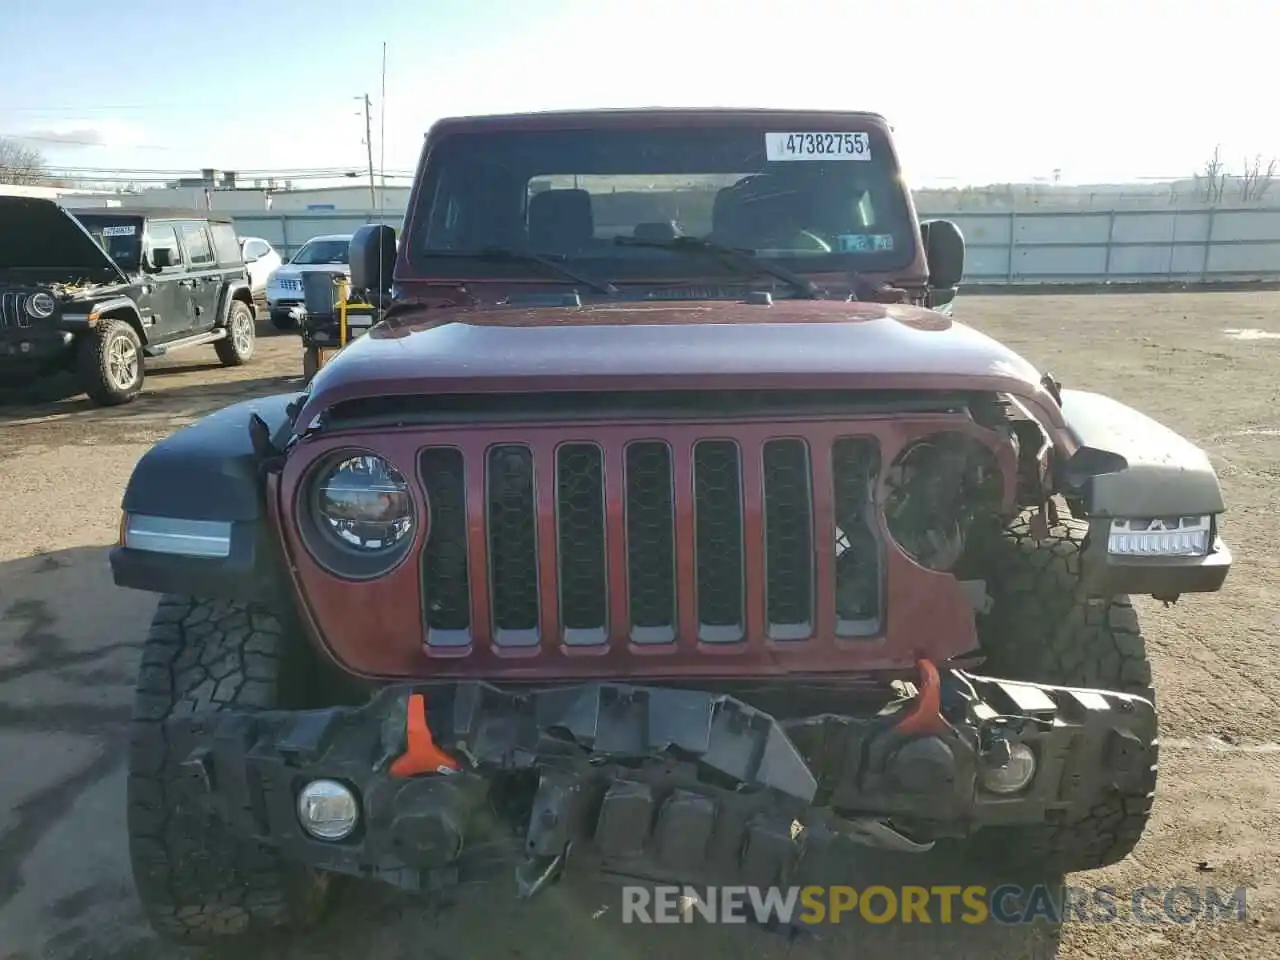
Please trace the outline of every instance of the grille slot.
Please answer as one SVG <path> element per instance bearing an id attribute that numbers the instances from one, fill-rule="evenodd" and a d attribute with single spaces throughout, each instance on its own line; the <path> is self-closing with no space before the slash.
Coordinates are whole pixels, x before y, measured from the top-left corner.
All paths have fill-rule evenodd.
<path id="1" fill-rule="evenodd" d="M 422 559 L 422 585 L 429 645 L 437 646 L 460 646 L 470 643 L 470 584 L 467 553 L 465 467 L 463 453 L 452 446 L 425 449 L 420 456 L 420 475 L 428 493 L 430 528 Z"/>
<path id="2" fill-rule="evenodd" d="M 667 444 L 659 441 L 639 441 L 627 445 L 625 457 L 626 492 L 627 574 L 630 614 L 630 639 L 636 643 L 670 643 L 676 638 L 675 540 L 674 527 L 674 483 L 672 454 Z"/>
<path id="3" fill-rule="evenodd" d="M 557 543 L 560 608 L 565 642 L 569 644 L 601 644 L 607 639 L 608 614 L 605 537 L 604 463 L 601 448 L 591 443 L 562 444 L 557 450 L 556 467 Z"/>
<path id="4" fill-rule="evenodd" d="M 736 642 L 745 637 L 743 537 L 741 459 L 737 444 L 729 440 L 705 440 L 695 443 L 693 461 L 695 536 L 695 558 L 697 574 L 697 603 L 699 639 L 708 642 Z"/>
<path id="5" fill-rule="evenodd" d="M 0 330 L 13 327 L 20 328 L 29 328 L 32 324 L 32 318 L 26 313 L 25 304 L 28 294 L 24 292 L 6 291 L 8 292 L 0 292 Z"/>
<path id="6" fill-rule="evenodd" d="M 882 580 L 881 547 L 870 512 L 873 501 L 873 486 L 880 469 L 878 445 L 869 438 L 843 437 L 836 440 L 831 451 L 836 526 L 834 552 L 837 634 L 844 636 L 866 636 L 878 630 L 881 608 Z"/>
<path id="7" fill-rule="evenodd" d="M 539 597 L 536 512 L 534 494 L 534 464 L 531 450 L 523 444 L 501 444 L 490 448 L 486 470 L 487 530 L 491 600 L 496 643 L 508 646 L 528 646 L 538 644 Z"/>
<path id="8" fill-rule="evenodd" d="M 766 618 L 770 637 L 780 640 L 804 639 L 812 635 L 814 604 L 814 571 L 812 494 L 811 471 L 807 444 L 801 439 L 780 439 L 766 442 L 763 448 L 763 474 L 764 482 Z"/>

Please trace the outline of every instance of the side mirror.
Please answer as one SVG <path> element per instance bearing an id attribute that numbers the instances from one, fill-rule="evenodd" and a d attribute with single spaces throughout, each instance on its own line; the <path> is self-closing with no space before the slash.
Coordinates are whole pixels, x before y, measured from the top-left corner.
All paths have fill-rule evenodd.
<path id="1" fill-rule="evenodd" d="M 936 289 L 953 289 L 959 286 L 964 271 L 965 245 L 963 235 L 956 224 L 947 220 L 934 220 L 921 223 L 921 231 L 929 272 L 929 285 Z"/>
<path id="2" fill-rule="evenodd" d="M 378 294 L 386 294 L 391 288 L 397 251 L 396 230 L 386 224 L 367 224 L 355 232 L 350 243 L 349 252 L 350 282 L 352 291 L 372 291 Z"/>
<path id="3" fill-rule="evenodd" d="M 151 261 L 152 265 L 156 271 L 164 270 L 175 265 L 175 259 L 171 248 L 157 248 L 152 250 L 151 255 Z"/>

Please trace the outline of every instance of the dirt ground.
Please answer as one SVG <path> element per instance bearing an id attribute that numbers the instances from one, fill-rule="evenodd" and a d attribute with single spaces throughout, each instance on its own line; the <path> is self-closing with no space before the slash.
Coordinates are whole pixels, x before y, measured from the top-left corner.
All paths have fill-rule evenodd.
<path id="1" fill-rule="evenodd" d="M 1229 509 L 1223 528 L 1237 559 L 1226 588 L 1220 595 L 1185 598 L 1172 608 L 1141 602 L 1162 708 L 1162 771 L 1154 822 L 1134 856 L 1112 869 L 1069 878 L 1077 886 L 1113 885 L 1123 900 L 1138 886 L 1248 887 L 1245 922 L 946 926 L 841 926 L 801 944 L 731 926 L 633 927 L 616 922 L 622 900 L 563 885 L 525 905 L 508 903 L 509 891 L 463 892 L 430 904 L 380 889 L 356 888 L 329 923 L 296 941 L 261 945 L 262 958 L 438 958 L 645 957 L 880 957 L 1280 957 L 1280 665 L 1275 638 L 1280 623 L 1277 554 L 1280 549 L 1280 387 L 1280 292 L 972 298 L 962 299 L 957 315 L 1041 362 L 1068 386 L 1107 392 L 1180 430 L 1210 452 L 1226 487 Z M 123 749 L 137 655 L 155 600 L 149 595 L 114 589 L 105 555 L 117 532 L 119 496 L 134 464 L 148 446 L 194 418 L 235 400 L 295 387 L 301 359 L 296 338 L 264 337 L 254 364 L 226 371 L 201 352 L 154 365 L 142 399 L 111 412 L 93 409 L 82 399 L 0 405 L 0 917 L 0 958 L 180 958 L 150 936 L 135 902 L 125 852 Z M 868 859 L 867 876 L 849 883 L 945 882 L 949 865 L 937 858 L 914 858 L 907 864 Z"/>

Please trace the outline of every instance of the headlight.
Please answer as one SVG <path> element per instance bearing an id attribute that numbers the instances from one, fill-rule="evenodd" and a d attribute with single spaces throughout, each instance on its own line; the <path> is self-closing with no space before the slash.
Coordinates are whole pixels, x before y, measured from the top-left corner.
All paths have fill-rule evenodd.
<path id="1" fill-rule="evenodd" d="M 356 452 L 345 452 L 321 462 L 307 486 L 307 510 L 302 525 L 310 549 L 319 561 L 338 575 L 360 579 L 384 575 L 401 560 L 412 543 L 417 523 L 414 501 L 404 476 L 388 461 L 375 455 Z"/>
<path id="2" fill-rule="evenodd" d="M 1108 541 L 1108 552 L 1114 555 L 1142 557 L 1201 557 L 1208 553 L 1212 529 L 1212 519 L 1209 515 L 1197 516 L 1154 518 L 1125 518 L 1112 520 Z"/>
<path id="3" fill-rule="evenodd" d="M 887 530 L 903 552 L 920 566 L 939 572 L 951 571 L 963 555 L 971 528 L 976 521 L 999 514 L 1005 481 L 993 452 L 976 439 L 959 432 L 945 431 L 923 437 L 906 446 L 893 461 L 886 476 L 887 493 L 884 508 Z"/>
<path id="4" fill-rule="evenodd" d="M 50 294 L 43 292 L 38 292 L 27 298 L 25 307 L 28 314 L 32 317 L 38 319 L 45 319 L 52 315 L 56 308 L 56 302 Z"/>

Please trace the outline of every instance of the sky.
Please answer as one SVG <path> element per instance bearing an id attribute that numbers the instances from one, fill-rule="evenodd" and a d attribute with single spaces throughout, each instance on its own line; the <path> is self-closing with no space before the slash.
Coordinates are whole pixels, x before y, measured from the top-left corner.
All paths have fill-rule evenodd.
<path id="1" fill-rule="evenodd" d="M 46 4 L 7 0 L 7 34 L 44 38 L 39 42 L 6 45 L 0 80 L 0 137 L 28 137 L 54 167 L 166 170 L 366 167 L 362 94 L 372 96 L 374 166 L 392 171 L 413 170 L 425 131 L 438 117 L 546 109 L 641 106 L 747 106 L 869 110 L 884 114 L 894 126 L 909 181 L 941 185 L 1053 178 L 1078 183 L 1189 176 L 1219 145 L 1231 171 L 1252 155 L 1280 156 L 1280 111 L 1274 108 L 1274 51 L 1280 20 L 1268 0 L 1138 2 L 1134 0 L 1022 0 L 772 0 L 594 0 L 455 0 L 206 0 L 202 2 L 69 0 Z M 383 42 L 388 47 L 385 104 L 380 94 Z"/>

